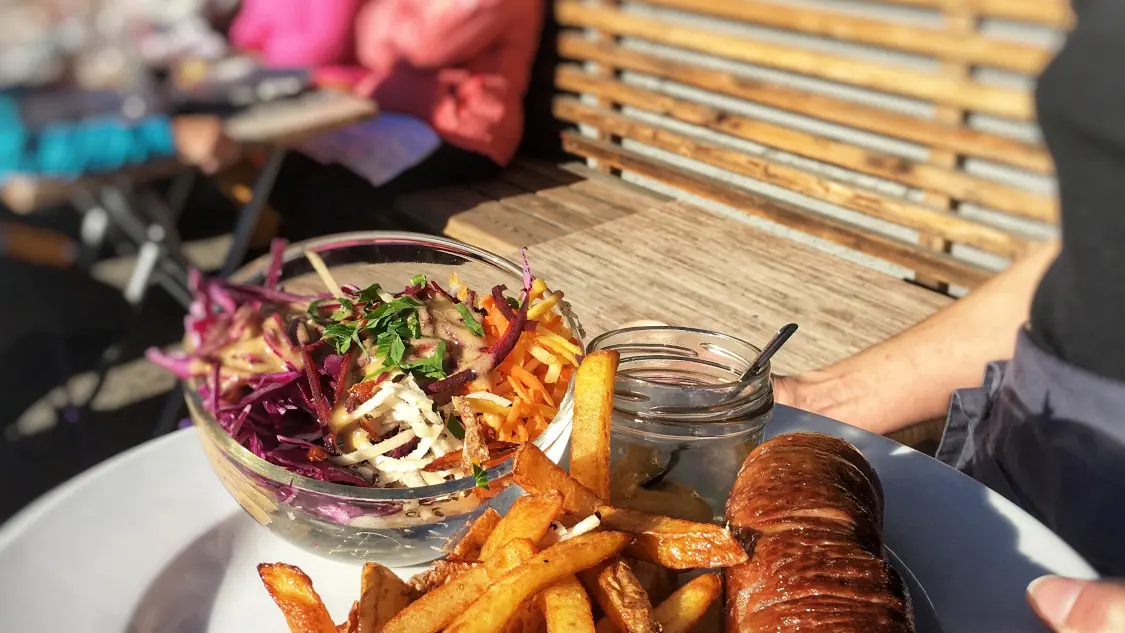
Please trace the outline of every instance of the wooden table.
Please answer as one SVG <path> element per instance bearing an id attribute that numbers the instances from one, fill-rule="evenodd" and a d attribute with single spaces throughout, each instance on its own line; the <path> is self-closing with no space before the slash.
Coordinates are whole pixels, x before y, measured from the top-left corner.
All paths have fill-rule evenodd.
<path id="1" fill-rule="evenodd" d="M 792 373 L 824 366 L 894 335 L 950 303 L 950 298 L 685 203 L 672 201 L 642 210 L 638 213 L 529 247 L 529 261 L 537 274 L 564 291 L 586 331 L 587 339 L 632 320 L 649 319 L 725 332 L 757 344 L 763 344 L 784 322 L 798 322 L 800 329 L 774 361 L 777 373 Z"/>

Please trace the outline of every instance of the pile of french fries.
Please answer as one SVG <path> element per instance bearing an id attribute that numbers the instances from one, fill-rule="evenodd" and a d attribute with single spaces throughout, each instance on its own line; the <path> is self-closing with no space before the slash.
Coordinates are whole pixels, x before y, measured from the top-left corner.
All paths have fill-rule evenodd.
<path id="1" fill-rule="evenodd" d="M 515 455 L 514 481 L 526 491 L 503 518 L 491 508 L 475 520 L 447 557 L 407 582 L 377 563 L 366 563 L 361 574 L 360 598 L 353 605 L 347 621 L 336 626 L 308 577 L 298 568 L 280 563 L 259 565 L 259 574 L 294 633 L 565 633 L 679 633 L 691 631 L 721 592 L 721 578 L 715 573 L 698 574 L 677 589 L 677 572 L 728 567 L 748 560 L 740 544 L 721 526 L 661 516 L 610 506 L 608 500 L 610 485 L 610 422 L 618 357 L 615 352 L 594 352 L 586 357 L 577 372 L 569 475 L 532 444 L 522 445 Z"/>

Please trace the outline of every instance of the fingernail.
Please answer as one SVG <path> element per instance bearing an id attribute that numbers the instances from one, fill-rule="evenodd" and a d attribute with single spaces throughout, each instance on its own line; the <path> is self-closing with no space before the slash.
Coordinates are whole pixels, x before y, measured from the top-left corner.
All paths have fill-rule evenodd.
<path id="1" fill-rule="evenodd" d="M 1033 606 L 1040 616 L 1051 625 L 1057 628 L 1065 623 L 1084 585 L 1084 581 L 1048 575 L 1035 579 L 1028 585 L 1027 592 Z"/>

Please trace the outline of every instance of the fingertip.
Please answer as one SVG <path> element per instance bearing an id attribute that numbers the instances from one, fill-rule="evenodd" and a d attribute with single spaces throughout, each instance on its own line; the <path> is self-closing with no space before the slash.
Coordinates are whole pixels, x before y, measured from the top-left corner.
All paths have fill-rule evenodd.
<path id="1" fill-rule="evenodd" d="M 1030 604 L 1040 617 L 1053 627 L 1057 629 L 1065 625 L 1075 604 L 1087 581 L 1078 580 L 1051 575 L 1047 575 L 1035 579 L 1028 586 L 1027 593 Z"/>

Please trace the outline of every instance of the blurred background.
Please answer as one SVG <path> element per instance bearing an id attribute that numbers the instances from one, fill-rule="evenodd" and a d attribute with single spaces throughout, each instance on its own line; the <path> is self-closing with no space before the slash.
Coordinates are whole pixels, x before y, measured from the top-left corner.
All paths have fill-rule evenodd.
<path id="1" fill-rule="evenodd" d="M 175 428 L 181 415 L 172 377 L 144 360 L 145 348 L 174 346 L 183 333 L 188 265 L 218 274 L 228 258 L 236 264 L 264 250 L 277 231 L 276 213 L 263 204 L 252 210 L 243 243 L 236 246 L 233 233 L 281 128 L 302 127 L 291 118 L 320 108 L 324 127 L 357 120 L 362 113 L 323 112 L 325 104 L 300 101 L 315 89 L 303 65 L 269 72 L 267 54 L 233 50 L 226 36 L 240 9 L 237 0 L 0 0 L 0 286 L 7 296 L 0 342 L 0 480 L 6 484 L 0 498 L 0 522 L 52 487 L 112 455 Z M 228 128 L 238 127 L 251 142 L 235 143 Z M 270 102 L 296 104 L 288 109 L 253 110 Z"/>

